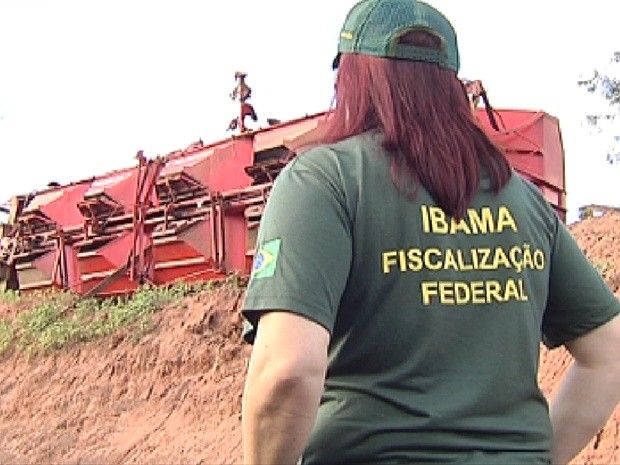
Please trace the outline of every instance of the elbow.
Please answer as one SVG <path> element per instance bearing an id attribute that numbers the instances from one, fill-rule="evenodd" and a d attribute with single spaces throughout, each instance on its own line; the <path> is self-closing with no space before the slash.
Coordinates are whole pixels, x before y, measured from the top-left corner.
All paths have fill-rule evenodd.
<path id="1" fill-rule="evenodd" d="M 259 375 L 261 379 L 260 384 L 276 394 L 285 393 L 295 389 L 300 389 L 305 386 L 312 385 L 319 383 L 323 384 L 325 377 L 326 367 L 321 365 L 304 363 L 304 361 L 283 361 L 277 362 L 270 366 L 265 367 Z"/>
<path id="2" fill-rule="evenodd" d="M 325 368 L 318 366 L 310 366 L 299 364 L 277 362 L 272 365 L 268 365 L 259 370 L 250 371 L 246 380 L 244 396 L 244 403 L 250 402 L 256 410 L 264 413 L 280 409 L 282 405 L 296 400 L 303 404 L 303 399 L 314 398 L 322 391 L 325 377 Z"/>
<path id="3" fill-rule="evenodd" d="M 280 373 L 265 376 L 261 384 L 261 389 L 258 393 L 262 400 L 263 406 L 268 410 L 272 407 L 276 407 L 280 405 L 288 399 L 292 399 L 298 397 L 303 397 L 304 393 L 308 392 L 313 383 L 311 378 L 305 377 L 295 373 Z"/>
<path id="4" fill-rule="evenodd" d="M 587 372 L 596 373 L 596 377 L 602 377 L 611 380 L 620 385 L 620 351 L 616 354 L 603 356 L 598 359 L 594 358 L 590 359 L 585 359 L 575 358 L 575 366 Z"/>
<path id="5" fill-rule="evenodd" d="M 610 361 L 595 363 L 585 363 L 575 360 L 575 368 L 580 375 L 582 386 L 582 391 L 597 391 L 599 400 L 615 405 L 620 401 L 620 361 Z"/>
<path id="6" fill-rule="evenodd" d="M 321 356 L 312 356 L 302 351 L 292 351 L 287 354 L 269 352 L 252 354 L 248 373 L 248 377 L 262 385 L 272 385 L 276 388 L 288 388 L 312 381 L 324 381 L 327 368 L 327 358 L 326 353 L 321 353 Z"/>

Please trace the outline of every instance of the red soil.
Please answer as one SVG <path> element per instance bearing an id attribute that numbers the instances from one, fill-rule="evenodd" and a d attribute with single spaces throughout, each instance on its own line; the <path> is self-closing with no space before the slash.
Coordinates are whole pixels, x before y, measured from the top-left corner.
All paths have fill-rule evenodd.
<path id="1" fill-rule="evenodd" d="M 591 218 L 571 226 L 571 231 L 582 249 L 595 266 L 600 270 L 603 276 L 616 295 L 620 299 L 620 213 L 609 213 L 599 218 Z M 589 465 L 594 464 L 620 464 L 620 406 L 618 406 L 607 424 L 572 463 Z M 539 375 L 541 386 L 544 392 L 549 395 L 558 383 L 571 361 L 570 355 L 563 349 L 558 349 L 550 352 L 543 349 L 541 355 L 541 361 Z"/>
<path id="2" fill-rule="evenodd" d="M 80 463 L 131 464 L 228 464 L 241 462 L 240 401 L 249 348 L 240 340 L 241 320 L 238 311 L 243 292 L 227 286 L 210 293 L 183 300 L 158 315 L 157 330 L 137 343 L 132 342 L 129 334 L 123 334 L 46 357 L 28 360 L 21 356 L 12 356 L 0 361 L 0 463 L 14 464 L 33 463 L 76 464 Z M 574 225 L 571 230 L 590 258 L 599 268 L 616 293 L 620 295 L 620 215 L 607 215 Z M 605 427 L 573 463 L 598 464 L 620 463 L 620 408 Z M 540 378 L 543 389 L 548 395 L 554 389 L 570 362 L 570 356 L 562 349 L 542 352 Z M 0 309 L 1 316 L 15 311 L 6 306 Z"/>
<path id="3" fill-rule="evenodd" d="M 241 320 L 237 309 L 243 292 L 226 286 L 210 294 L 185 299 L 159 315 L 158 330 L 135 344 L 127 333 L 52 356 L 28 361 L 21 357 L 12 357 L 0 362 L 0 463 L 41 463 L 67 464 L 71 463 L 124 464 L 222 464 L 238 463 L 241 457 L 240 414 L 240 398 L 248 350 L 240 341 Z"/>

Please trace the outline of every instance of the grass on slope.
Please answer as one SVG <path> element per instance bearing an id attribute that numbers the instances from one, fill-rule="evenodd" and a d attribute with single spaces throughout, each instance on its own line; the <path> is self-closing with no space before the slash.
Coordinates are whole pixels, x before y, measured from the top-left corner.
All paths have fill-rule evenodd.
<path id="1" fill-rule="evenodd" d="M 78 343 L 89 341 L 110 335 L 123 328 L 129 329 L 131 335 L 136 341 L 153 329 L 152 316 L 166 305 L 194 293 L 212 289 L 217 283 L 211 282 L 189 284 L 181 282 L 165 287 L 154 287 L 150 286 L 141 288 L 132 295 L 101 300 L 95 299 L 80 299 L 70 293 L 50 293 L 36 297 L 30 296 L 23 298 L 12 292 L 0 292 L 0 304 L 25 306 L 29 307 L 12 318 L 0 318 L 0 356 L 11 351 L 17 351 L 32 355 L 47 353 Z M 227 281 L 238 286 L 237 277 L 233 277 Z M 21 301 L 29 298 L 28 302 Z"/>

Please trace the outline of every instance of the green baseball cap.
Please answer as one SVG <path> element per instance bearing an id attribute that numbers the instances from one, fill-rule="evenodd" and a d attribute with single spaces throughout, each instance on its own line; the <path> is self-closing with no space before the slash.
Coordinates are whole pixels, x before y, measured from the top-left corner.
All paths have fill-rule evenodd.
<path id="1" fill-rule="evenodd" d="M 442 67 L 458 72 L 460 63 L 456 34 L 451 24 L 443 14 L 428 4 L 415 0 L 362 0 L 351 9 L 341 30 L 338 53 L 333 63 L 333 69 L 337 68 L 342 53 L 355 53 L 390 58 L 435 63 Z M 400 44 L 398 40 L 403 34 L 416 29 L 429 31 L 440 38 L 442 42 L 442 50 L 437 50 L 405 44 Z"/>

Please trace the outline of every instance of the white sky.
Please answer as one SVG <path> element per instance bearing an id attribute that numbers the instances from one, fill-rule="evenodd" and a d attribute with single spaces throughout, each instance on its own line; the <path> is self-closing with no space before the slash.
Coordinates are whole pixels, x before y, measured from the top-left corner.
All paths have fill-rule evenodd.
<path id="1" fill-rule="evenodd" d="M 353 2 L 349 0 L 190 1 L 126 0 L 0 0 L 0 203 L 15 195 L 43 187 L 50 181 L 69 182 L 134 164 L 133 155 L 141 148 L 150 157 L 184 147 L 200 138 L 207 143 L 227 136 L 225 129 L 237 110 L 227 96 L 234 86 L 233 73 L 239 69 L 249 73 L 248 81 L 253 90 L 252 101 L 263 123 L 268 116 L 285 120 L 324 110 L 330 105 L 333 88 L 332 62 L 342 21 Z M 608 63 L 613 51 L 620 49 L 618 26 L 620 0 L 590 0 L 587 4 L 556 0 L 428 0 L 451 19 L 459 36 L 463 77 L 483 80 L 495 108 L 521 108 L 545 111 L 559 117 L 565 143 L 569 215 L 574 220 L 578 206 L 588 203 L 620 204 L 620 167 L 605 163 L 607 141 L 584 127 L 584 115 L 595 102 L 575 83 L 580 76 Z"/>

